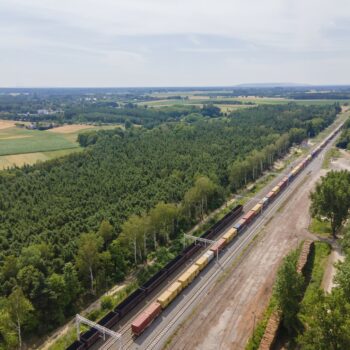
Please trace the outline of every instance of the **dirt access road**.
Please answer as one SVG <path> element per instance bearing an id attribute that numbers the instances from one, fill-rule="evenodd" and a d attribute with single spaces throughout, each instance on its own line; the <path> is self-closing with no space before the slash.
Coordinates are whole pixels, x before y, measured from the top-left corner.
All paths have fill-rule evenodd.
<path id="1" fill-rule="evenodd" d="M 168 348 L 173 349 L 199 349 L 203 350 L 224 349 L 244 349 L 248 340 L 252 333 L 254 326 L 258 321 L 267 305 L 270 297 L 277 270 L 284 256 L 302 240 L 308 237 L 313 237 L 306 231 L 310 221 L 309 210 L 309 193 L 317 181 L 327 171 L 321 170 L 322 156 L 314 161 L 311 173 L 305 177 L 305 181 L 286 201 L 279 211 L 265 226 L 258 238 L 257 242 L 248 254 L 228 276 L 210 290 L 206 297 L 204 297 L 190 318 L 185 321 L 174 336 Z"/>

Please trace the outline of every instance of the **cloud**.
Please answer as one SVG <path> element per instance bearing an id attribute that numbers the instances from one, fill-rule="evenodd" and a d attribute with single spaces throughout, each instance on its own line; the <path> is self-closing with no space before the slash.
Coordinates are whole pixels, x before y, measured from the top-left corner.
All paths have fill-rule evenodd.
<path id="1" fill-rule="evenodd" d="M 346 83 L 347 62 L 350 58 L 348 46 L 350 35 L 350 2 L 343 0 L 264 0 L 98 0 L 2 0 L 0 4 L 0 85 L 57 85 L 57 81 L 71 86 L 84 84 L 91 85 L 174 85 L 195 84 L 217 85 L 256 81 L 272 81 L 271 77 L 292 81 L 296 79 L 312 83 Z M 336 65 L 330 69 L 329 64 Z"/>

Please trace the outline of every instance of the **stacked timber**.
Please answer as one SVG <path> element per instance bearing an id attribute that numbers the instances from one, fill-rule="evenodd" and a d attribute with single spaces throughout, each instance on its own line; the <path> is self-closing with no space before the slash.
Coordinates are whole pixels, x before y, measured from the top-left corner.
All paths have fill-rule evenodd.
<path id="1" fill-rule="evenodd" d="M 311 240 L 305 240 L 300 254 L 297 266 L 297 271 L 298 273 L 302 273 L 305 266 L 307 262 L 310 251 L 313 244 L 313 241 Z"/>
<path id="2" fill-rule="evenodd" d="M 274 311 L 270 317 L 267 324 L 264 335 L 263 335 L 259 348 L 259 350 L 270 350 L 272 347 L 276 339 L 277 334 L 280 324 L 281 320 L 281 316 L 279 312 L 278 311 Z"/>

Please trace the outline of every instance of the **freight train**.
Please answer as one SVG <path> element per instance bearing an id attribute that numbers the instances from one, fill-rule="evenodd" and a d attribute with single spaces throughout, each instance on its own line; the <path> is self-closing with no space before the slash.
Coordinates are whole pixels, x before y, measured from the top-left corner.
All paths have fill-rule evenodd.
<path id="1" fill-rule="evenodd" d="M 161 313 L 198 275 L 214 258 L 218 253 L 234 239 L 234 237 L 243 231 L 261 214 L 263 210 L 273 202 L 279 195 L 318 154 L 329 142 L 335 136 L 342 126 L 341 125 L 327 138 L 310 153 L 306 158 L 293 168 L 289 174 L 285 177 L 257 204 L 250 210 L 236 223 L 232 227 L 189 267 L 181 274 L 179 278 L 157 297 L 156 301 L 152 303 L 140 314 L 131 322 L 131 329 L 135 337 L 139 336 Z M 187 262 L 195 253 L 204 248 L 199 245 L 192 243 L 162 269 L 120 303 L 116 308 L 101 319 L 98 324 L 107 328 L 111 328 L 136 306 L 155 290 L 158 285 L 159 285 L 174 273 L 179 267 Z M 231 211 L 204 233 L 201 237 L 209 239 L 215 238 L 221 230 L 240 215 L 243 211 L 243 207 L 239 204 Z M 96 329 L 92 328 L 82 334 L 79 339 L 70 345 L 66 350 L 74 350 L 87 349 L 99 339 L 99 334 Z"/>

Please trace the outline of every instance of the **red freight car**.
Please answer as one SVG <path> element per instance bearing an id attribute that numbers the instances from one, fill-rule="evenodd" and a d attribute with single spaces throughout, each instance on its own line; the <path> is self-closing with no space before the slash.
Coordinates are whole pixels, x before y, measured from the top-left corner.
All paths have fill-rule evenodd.
<path id="1" fill-rule="evenodd" d="M 133 321 L 131 326 L 132 330 L 133 333 L 137 336 L 141 334 L 152 322 L 161 312 L 162 310 L 161 306 L 158 302 L 154 302 L 149 306 Z"/>
<path id="2" fill-rule="evenodd" d="M 215 253 L 220 252 L 226 244 L 226 240 L 222 238 L 223 239 L 218 240 L 215 244 L 214 242 L 214 245 L 209 249 Z"/>
<path id="3" fill-rule="evenodd" d="M 256 212 L 252 210 L 251 210 L 242 218 L 245 219 L 247 224 L 248 224 L 253 220 L 256 215 Z"/>

